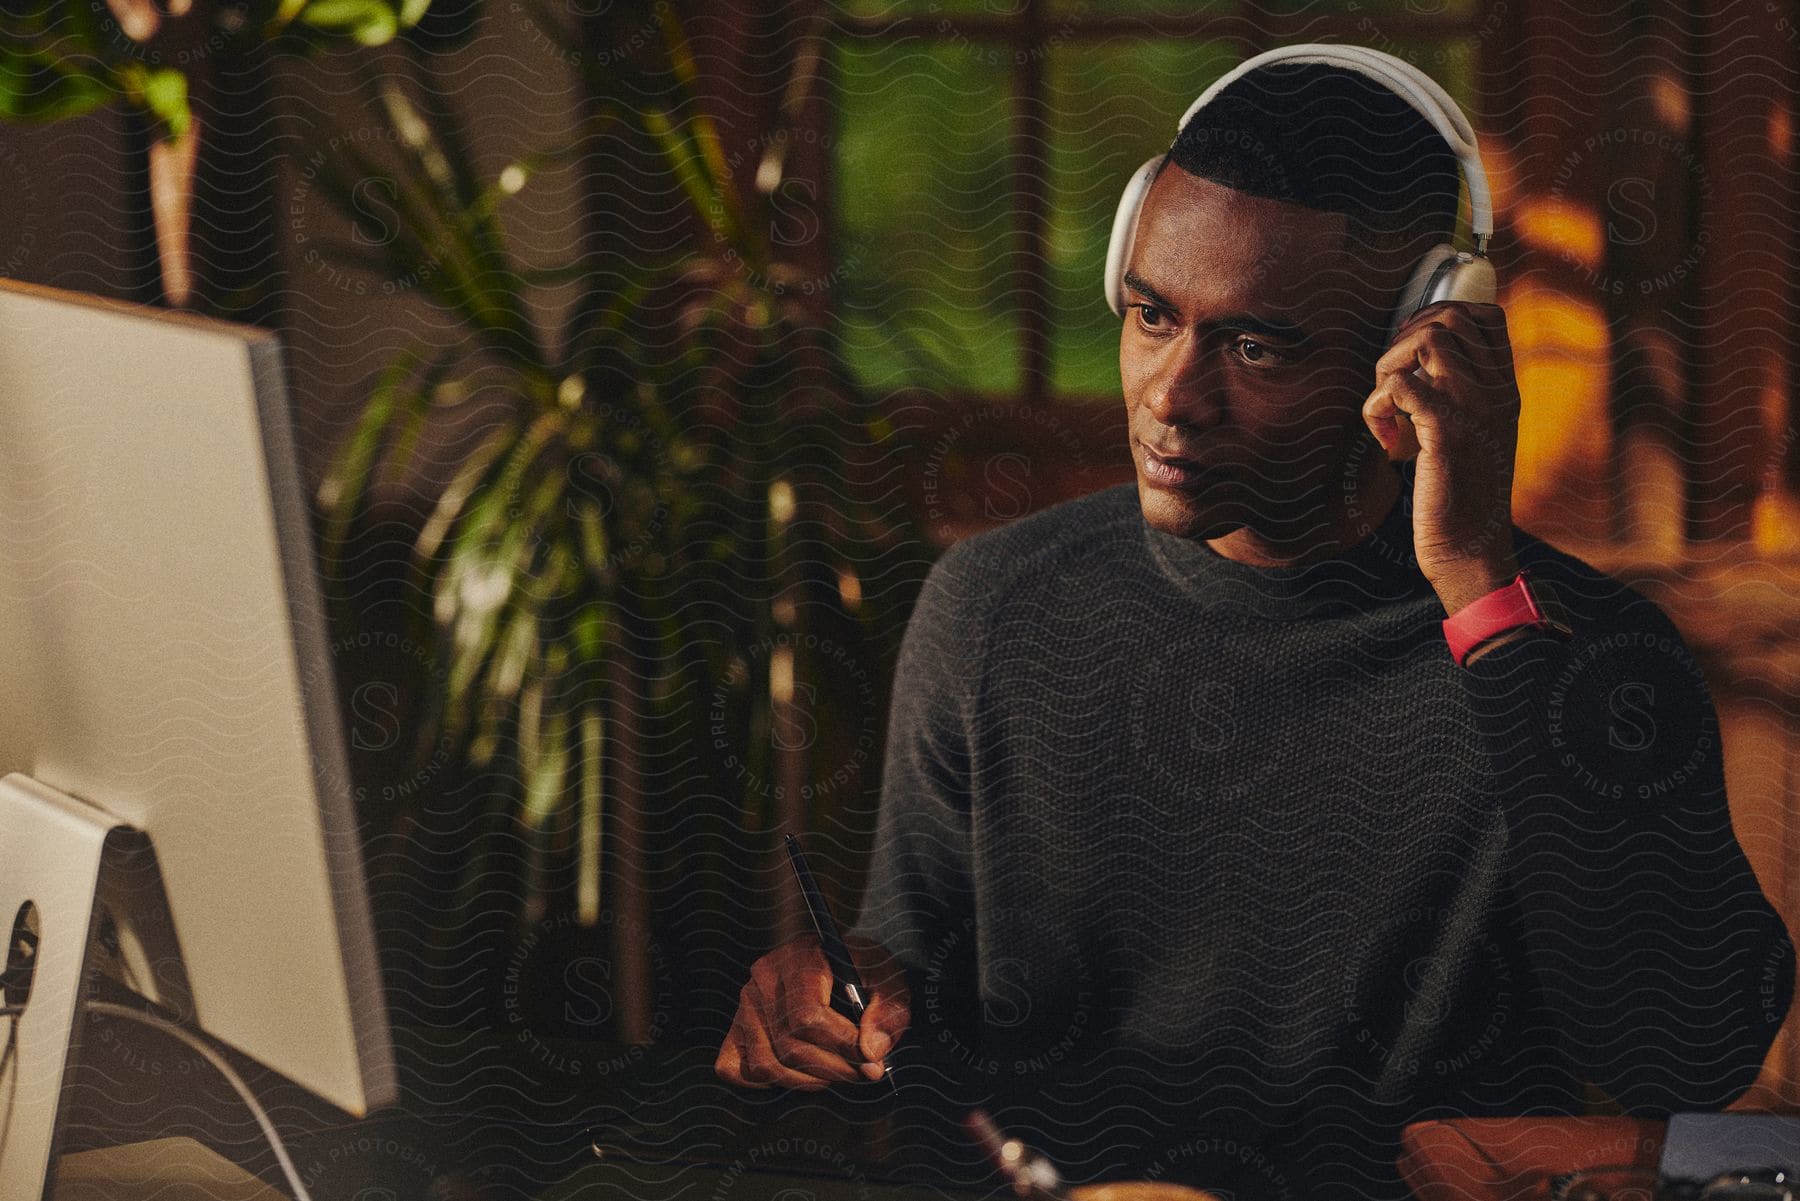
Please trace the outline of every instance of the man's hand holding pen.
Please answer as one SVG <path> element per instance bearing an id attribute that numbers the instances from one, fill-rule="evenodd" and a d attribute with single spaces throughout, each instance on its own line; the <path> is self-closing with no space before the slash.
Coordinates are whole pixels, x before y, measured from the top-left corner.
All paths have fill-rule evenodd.
<path id="1" fill-rule="evenodd" d="M 782 945 L 758 960 L 740 994 L 740 1006 L 715 1063 L 715 1072 L 727 1082 L 748 1087 L 784 1086 L 805 1090 L 822 1089 L 833 1083 L 881 1079 L 886 1069 L 884 1058 L 910 1024 L 910 995 L 902 969 L 875 942 L 847 939 L 858 972 L 870 991 L 860 1026 L 831 1008 L 834 977 L 817 938 L 809 934 Z"/>

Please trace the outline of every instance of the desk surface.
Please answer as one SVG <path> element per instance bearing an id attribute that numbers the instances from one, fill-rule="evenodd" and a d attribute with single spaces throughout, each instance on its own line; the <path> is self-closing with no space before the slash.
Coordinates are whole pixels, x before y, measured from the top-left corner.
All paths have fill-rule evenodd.
<path id="1" fill-rule="evenodd" d="M 804 1174 L 752 1168 L 741 1162 L 722 1165 L 611 1163 L 596 1162 L 575 1172 L 543 1193 L 539 1201 L 588 1201 L 593 1198 L 629 1198 L 633 1201 L 872 1201 L 922 1201 L 943 1197 L 973 1198 L 990 1194 L 882 1182 L 853 1165 Z"/>
<path id="2" fill-rule="evenodd" d="M 400 1201 L 534 1201 L 568 1182 L 616 1180 L 626 1164 L 678 1166 L 688 1201 L 734 1201 L 764 1178 L 810 1177 L 813 1198 L 848 1195 L 862 1201 L 928 1193 L 978 1201 L 1011 1195 L 960 1126 L 970 1103 L 927 1065 L 895 1063 L 898 1092 L 877 1081 L 808 1092 L 733 1089 L 713 1073 L 716 1046 L 627 1047 L 539 1042 L 542 1052 L 525 1055 L 505 1032 L 398 1026 L 395 1031 L 403 1091 L 403 1104 L 354 1122 L 253 1062 L 231 1056 L 282 1132 L 305 1185 L 319 1198 L 385 1197 Z M 278 1188 L 283 1183 L 258 1129 L 227 1085 L 180 1046 L 129 1024 L 90 1023 L 83 1067 L 72 1090 L 68 1151 L 179 1135 L 194 1138 Z M 1071 1133 L 1030 1106 L 992 1106 L 1000 1125 L 1050 1156 L 1072 1183 L 1140 1178 L 1130 1158 L 1143 1150 L 1113 1130 L 1085 1128 L 1090 1094 L 1063 1097 L 1077 1119 Z M 1195 1177 L 1171 1180 L 1237 1191 L 1238 1175 L 1253 1183 L 1286 1164 L 1189 1148 L 1191 1130 L 1152 1130 L 1146 1115 L 1143 1146 L 1181 1145 L 1177 1167 Z M 595 1156 L 596 1140 L 612 1149 L 610 1165 Z M 781 1201 L 808 1201 L 795 1192 Z"/>
<path id="3" fill-rule="evenodd" d="M 642 1198 L 679 1193 L 693 1201 L 804 1201 L 794 1180 L 810 1181 L 804 1193 L 868 1201 L 926 1192 L 971 1201 L 1004 1195 L 1004 1186 L 957 1124 L 962 1113 L 922 1088 L 909 1103 L 883 1083 L 851 1084 L 816 1093 L 735 1089 L 716 1079 L 710 1047 L 601 1048 L 576 1046 L 551 1063 L 522 1060 L 508 1040 L 488 1032 L 398 1028 L 404 1103 L 354 1122 L 249 1061 L 234 1058 L 282 1132 L 303 1183 L 318 1199 L 379 1196 L 405 1201 L 532 1201 L 541 1196 L 579 1196 L 596 1185 L 635 1180 L 633 1190 L 609 1195 Z M 283 1183 L 258 1130 L 224 1082 L 180 1050 L 128 1028 L 91 1031 L 88 1065 L 72 1092 L 77 1115 L 67 1151 L 173 1136 L 195 1138 L 277 1188 Z M 597 1140 L 611 1151 L 605 1162 L 593 1150 Z"/>
<path id="4" fill-rule="evenodd" d="M 282 1131 L 304 1183 L 319 1199 L 378 1195 L 408 1201 L 530 1201 L 542 1196 L 564 1197 L 639 1173 L 644 1190 L 665 1186 L 695 1201 L 755 1201 L 782 1192 L 782 1201 L 844 1196 L 866 1201 L 931 1193 L 972 1201 L 1011 1195 L 959 1125 L 968 1106 L 945 1092 L 928 1072 L 914 1074 L 897 1092 L 881 1082 L 849 1084 L 811 1093 L 735 1089 L 716 1079 L 713 1047 L 550 1048 L 550 1059 L 522 1057 L 512 1041 L 494 1032 L 398 1027 L 403 1105 L 353 1122 L 248 1060 L 238 1064 Z M 96 1025 L 89 1037 L 88 1065 L 73 1092 L 76 1113 L 69 1150 L 169 1136 L 192 1136 L 277 1187 L 282 1182 L 258 1130 L 223 1081 L 180 1049 L 131 1029 Z M 1009 1128 L 1049 1154 L 1078 1181 L 1114 1178 L 1109 1159 L 1123 1149 L 1110 1141 L 1059 1144 L 1038 1137 L 1024 1124 Z M 604 1162 L 593 1151 L 597 1140 L 611 1150 Z"/>

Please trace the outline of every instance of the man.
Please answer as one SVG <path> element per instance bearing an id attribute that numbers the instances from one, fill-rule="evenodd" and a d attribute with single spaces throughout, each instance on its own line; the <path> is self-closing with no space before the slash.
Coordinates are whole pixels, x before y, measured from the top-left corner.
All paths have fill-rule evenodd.
<path id="1" fill-rule="evenodd" d="M 1147 196 L 1130 257 L 1120 363 L 1136 479 L 961 542 L 933 566 L 898 659 L 877 843 L 854 945 L 874 997 L 859 1028 L 827 1008 L 829 976 L 811 939 L 783 946 L 757 962 L 716 1069 L 738 1085 L 807 1088 L 881 1076 L 885 1061 L 961 1103 L 970 1085 L 1079 1179 L 1130 1173 L 1261 1195 L 1404 1196 L 1392 1164 L 1400 1125 L 1426 1115 L 1581 1112 L 1584 1086 L 1644 1115 L 1725 1105 L 1750 1083 L 1790 1001 L 1794 952 L 1731 833 L 1716 716 L 1694 664 L 1666 617 L 1640 595 L 1512 526 L 1509 505 L 1519 400 L 1503 310 L 1454 301 L 1425 309 L 1384 349 L 1386 323 L 1414 261 L 1454 225 L 1455 158 L 1426 120 L 1375 83 L 1330 66 L 1288 63 L 1244 76 L 1187 123 Z M 1455 661 L 1440 623 L 1513 582 L 1521 569 L 1561 594 L 1567 627 L 1516 626 Z"/>

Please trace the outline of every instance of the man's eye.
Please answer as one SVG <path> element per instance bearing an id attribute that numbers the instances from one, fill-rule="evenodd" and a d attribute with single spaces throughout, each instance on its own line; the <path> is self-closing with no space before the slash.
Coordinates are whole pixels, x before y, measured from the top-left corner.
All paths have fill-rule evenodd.
<path id="1" fill-rule="evenodd" d="M 1133 306 L 1138 311 L 1140 323 L 1148 328 L 1161 328 L 1157 323 L 1157 319 L 1160 315 L 1160 311 L 1153 304 L 1141 303 Z"/>
<path id="2" fill-rule="evenodd" d="M 1270 367 L 1281 365 L 1289 359 L 1288 355 L 1256 339 L 1247 337 L 1236 340 L 1235 345 L 1238 353 L 1244 362 L 1257 366 Z"/>

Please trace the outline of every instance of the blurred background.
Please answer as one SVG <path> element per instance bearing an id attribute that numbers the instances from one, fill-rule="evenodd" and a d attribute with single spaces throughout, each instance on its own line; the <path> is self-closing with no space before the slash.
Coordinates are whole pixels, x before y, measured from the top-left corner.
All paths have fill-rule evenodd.
<path id="1" fill-rule="evenodd" d="M 335 653 L 391 1004 L 400 1026 L 503 1034 L 506 1053 L 581 1089 L 626 1066 L 645 1043 L 718 1043 L 753 959 L 802 928 L 777 836 L 803 831 L 840 917 L 853 916 L 873 828 L 893 654 L 933 555 L 967 534 L 1131 477 L 1117 373 L 1118 323 L 1101 300 L 1100 267 L 1119 189 L 1210 81 L 1249 54 L 1290 41 L 1346 41 L 1400 54 L 1439 79 L 1475 121 L 1495 193 L 1497 262 L 1524 402 L 1514 515 L 1528 529 L 1637 584 L 1670 612 L 1700 658 L 1721 713 L 1738 835 L 1792 929 L 1800 924 L 1800 455 L 1795 446 L 1796 89 L 1800 12 L 1786 2 L 1626 3 L 1591 17 L 1549 0 L 655 0 L 35 0 L 0 17 L 0 274 L 259 324 L 281 332 L 333 612 Z M 1800 1049 L 1784 1030 L 1758 1098 L 1792 1102 Z"/>

